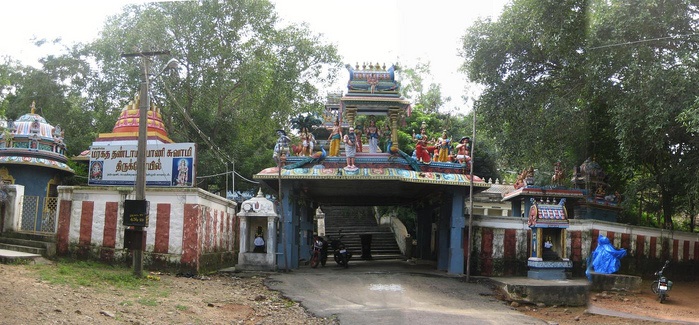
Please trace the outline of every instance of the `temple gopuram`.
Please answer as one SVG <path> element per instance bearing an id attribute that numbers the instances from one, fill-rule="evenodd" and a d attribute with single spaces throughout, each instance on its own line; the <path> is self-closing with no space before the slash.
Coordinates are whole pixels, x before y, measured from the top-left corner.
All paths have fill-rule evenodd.
<path id="1" fill-rule="evenodd" d="M 278 260 L 279 268 L 297 268 L 299 259 L 308 258 L 310 238 L 313 231 L 312 217 L 316 208 L 324 206 L 413 206 L 420 205 L 429 207 L 417 212 L 417 227 L 418 255 L 429 255 L 434 210 L 439 212 L 439 246 L 438 268 L 457 274 L 463 273 L 464 264 L 463 233 L 465 224 L 464 203 L 468 196 L 471 183 L 469 164 L 456 162 L 421 161 L 399 150 L 397 131 L 402 118 L 410 115 L 411 106 L 409 101 L 399 95 L 400 85 L 395 78 L 395 67 L 376 64 L 348 65 L 349 77 L 346 93 L 331 96 L 323 116 L 327 128 L 332 132 L 327 141 L 331 143 L 334 133 L 341 133 L 341 139 L 356 128 L 357 117 L 366 116 L 366 121 L 382 120 L 381 132 L 386 134 L 386 147 L 368 151 L 347 147 L 346 143 L 341 143 L 339 153 L 334 155 L 331 151 L 333 144 L 327 145 L 321 141 L 311 156 L 298 156 L 290 152 L 280 159 L 277 166 L 267 168 L 254 175 L 255 179 L 264 182 L 268 188 L 281 194 L 281 233 L 287 240 L 279 238 L 278 242 L 287 246 L 278 248 L 278 253 L 287 252 L 287 256 Z M 489 185 L 477 176 L 473 176 L 474 193 L 487 189 Z M 278 144 L 288 140 L 283 133 Z M 352 161 L 347 154 L 355 156 Z"/>

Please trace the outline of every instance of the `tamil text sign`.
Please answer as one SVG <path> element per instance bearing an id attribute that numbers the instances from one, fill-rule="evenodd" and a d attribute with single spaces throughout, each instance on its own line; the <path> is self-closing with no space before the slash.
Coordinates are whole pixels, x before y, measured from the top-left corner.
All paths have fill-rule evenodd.
<path id="1" fill-rule="evenodd" d="M 146 151 L 146 186 L 192 186 L 195 175 L 195 143 L 178 143 L 176 144 L 148 144 Z M 90 151 L 89 179 L 87 184 L 91 185 L 134 186 L 137 168 L 137 145 L 123 145 L 121 146 L 91 146 Z"/>

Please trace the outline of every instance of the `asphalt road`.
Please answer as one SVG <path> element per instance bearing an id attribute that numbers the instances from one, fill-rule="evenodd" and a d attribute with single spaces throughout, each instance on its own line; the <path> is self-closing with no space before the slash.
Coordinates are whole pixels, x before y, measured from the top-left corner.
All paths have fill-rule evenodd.
<path id="1" fill-rule="evenodd" d="M 313 314 L 323 317 L 337 317 L 342 324 L 443 324 L 546 324 L 546 322 L 516 312 L 494 297 L 487 286 L 476 283 L 466 283 L 464 277 L 449 276 L 445 272 L 436 270 L 430 265 L 415 265 L 402 261 L 351 261 L 349 268 L 345 269 L 337 266 L 333 261 L 329 260 L 326 266 L 315 269 L 305 266 L 287 273 L 275 273 L 267 279 L 267 286 L 271 289 L 280 291 L 288 298 L 299 302 Z"/>

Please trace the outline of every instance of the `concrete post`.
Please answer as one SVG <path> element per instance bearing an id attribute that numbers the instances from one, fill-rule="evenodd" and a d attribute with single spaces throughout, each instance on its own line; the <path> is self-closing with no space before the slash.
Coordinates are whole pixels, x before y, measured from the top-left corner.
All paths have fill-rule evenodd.
<path id="1" fill-rule="evenodd" d="M 438 225 L 438 257 L 437 270 L 447 270 L 449 265 L 449 250 L 451 209 L 452 209 L 451 204 L 452 197 L 447 193 L 442 196 L 443 200 L 440 210 L 440 213 Z"/>
<path id="2" fill-rule="evenodd" d="M 463 230 L 465 226 L 464 209 L 464 198 L 465 200 L 464 190 L 456 189 L 452 194 L 451 214 L 450 223 L 450 236 L 449 259 L 449 264 L 447 273 L 452 274 L 464 274 L 464 260 L 463 237 Z"/>

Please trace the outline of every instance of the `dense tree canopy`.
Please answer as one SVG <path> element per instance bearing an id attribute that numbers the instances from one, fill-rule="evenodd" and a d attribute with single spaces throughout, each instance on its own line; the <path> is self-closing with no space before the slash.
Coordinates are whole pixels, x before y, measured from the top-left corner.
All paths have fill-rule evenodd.
<path id="1" fill-rule="evenodd" d="M 27 112 L 31 100 L 46 98 L 36 106 L 55 108 L 53 112 L 45 111 L 44 115 L 54 124 L 75 124 L 76 128 L 66 125 L 65 130 L 70 135 L 69 154 L 75 154 L 86 149 L 99 132 L 110 132 L 121 109 L 138 91 L 143 76 L 141 58 L 122 58 L 123 53 L 169 50 L 172 55 L 152 58 L 150 62 L 151 99 L 161 108 L 170 137 L 177 142 L 196 142 L 198 146 L 198 175 L 211 175 L 226 171 L 235 160 L 235 170 L 248 177 L 272 163 L 271 145 L 276 137 L 274 130 L 281 128 L 290 130 L 289 118 L 302 112 L 319 112 L 323 103 L 318 88 L 331 82 L 340 63 L 334 46 L 326 44 L 303 25 L 281 27 L 272 4 L 267 1 L 216 1 L 188 2 L 162 2 L 128 6 L 107 21 L 98 39 L 90 44 L 78 45 L 62 56 L 45 58 L 41 71 L 28 69 L 22 72 L 22 79 L 16 78 L 17 88 L 9 106 L 8 115 L 17 115 L 20 111 Z M 222 188 L 225 177 L 204 179 L 199 185 L 214 191 Z M 178 71 L 163 71 L 162 67 L 173 57 L 181 63 Z M 250 184 L 239 184 L 239 188 Z"/>
<path id="2" fill-rule="evenodd" d="M 547 170 L 553 161 L 560 160 L 568 167 L 579 165 L 586 157 L 593 157 L 611 174 L 610 183 L 625 192 L 626 217 L 632 222 L 641 222 L 648 207 L 656 204 L 654 211 L 668 227 L 672 227 L 672 215 L 693 204 L 689 198 L 696 196 L 696 188 L 688 174 L 696 174 L 697 141 L 694 132 L 686 127 L 692 120 L 688 112 L 695 103 L 699 90 L 695 87 L 697 75 L 697 4 L 692 1 L 668 1 L 650 0 L 624 1 L 568 0 L 560 1 L 518 0 L 506 9 L 497 21 L 482 20 L 469 29 L 463 40 L 464 69 L 472 80 L 485 85 L 485 91 L 477 102 L 476 107 L 488 135 L 497 140 L 504 166 L 522 167 L 532 165 Z M 634 211 L 642 211 L 636 219 L 627 215 Z M 645 211 L 639 202 L 646 202 Z"/>

